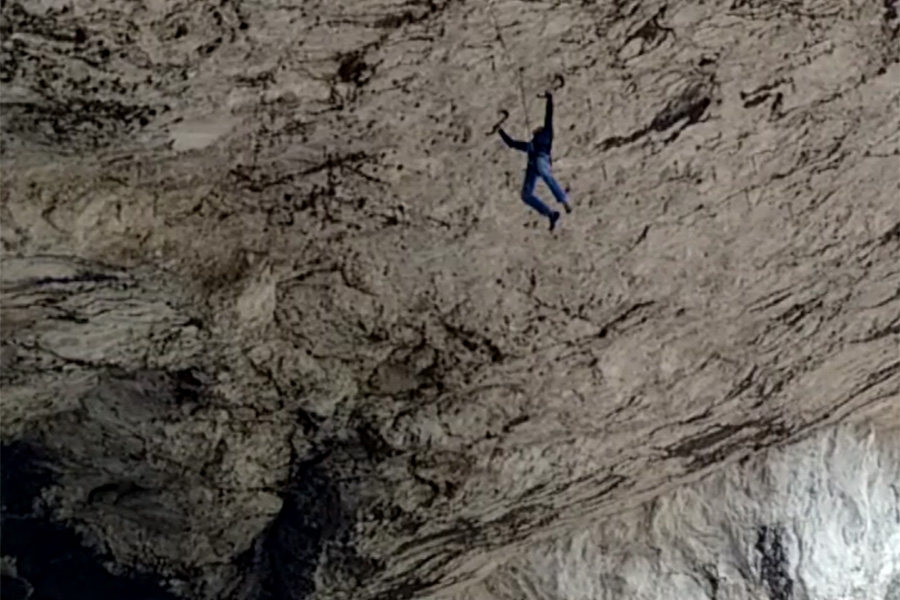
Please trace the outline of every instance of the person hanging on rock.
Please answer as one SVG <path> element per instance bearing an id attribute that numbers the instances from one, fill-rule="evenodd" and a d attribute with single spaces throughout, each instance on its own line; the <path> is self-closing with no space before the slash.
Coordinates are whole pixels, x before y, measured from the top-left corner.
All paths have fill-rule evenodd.
<path id="1" fill-rule="evenodd" d="M 548 91 L 542 95 L 546 100 L 546 105 L 544 125 L 535 129 L 531 142 L 525 142 L 513 139 L 500 127 L 499 134 L 508 147 L 526 152 L 528 156 L 527 166 L 521 196 L 525 203 L 543 216 L 550 219 L 550 231 L 553 231 L 561 214 L 547 206 L 535 193 L 538 178 L 542 179 L 550 189 L 557 202 L 563 205 L 567 213 L 571 213 L 572 209 L 565 191 L 552 175 L 551 149 L 553 136 L 552 122 L 553 110 L 553 104 L 552 93 Z"/>

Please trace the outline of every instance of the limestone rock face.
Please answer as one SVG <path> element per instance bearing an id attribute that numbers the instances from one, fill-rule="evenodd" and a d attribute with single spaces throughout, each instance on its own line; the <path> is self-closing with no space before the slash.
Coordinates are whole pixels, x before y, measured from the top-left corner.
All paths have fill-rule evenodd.
<path id="1" fill-rule="evenodd" d="M 900 447 L 897 429 L 841 427 L 820 432 L 798 444 L 762 454 L 722 470 L 604 522 L 536 546 L 456 596 L 453 600 L 502 600 L 523 598 L 580 600 L 689 598 L 699 600 L 830 598 L 893 600 L 900 592 L 900 533 L 896 485 L 900 478 Z M 897 425 L 898 410 L 884 416 Z"/>
<path id="2" fill-rule="evenodd" d="M 896 403 L 900 394 L 899 18 L 895 2 L 589 2 L 558 4 L 505 0 L 263 3 L 243 1 L 27 0 L 2 3 L 2 269 L 3 575 L 25 597 L 295 599 L 396 599 L 457 592 L 530 547 L 634 507 L 750 455 Z M 542 120 L 544 89 L 555 89 L 554 173 L 569 190 L 575 210 L 553 231 L 519 200 L 524 159 L 495 136 L 498 125 L 522 140 Z"/>

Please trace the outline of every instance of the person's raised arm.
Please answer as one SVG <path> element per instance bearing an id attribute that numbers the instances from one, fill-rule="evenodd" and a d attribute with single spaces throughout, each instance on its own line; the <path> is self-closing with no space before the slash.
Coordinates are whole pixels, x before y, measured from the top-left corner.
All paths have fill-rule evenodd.
<path id="1" fill-rule="evenodd" d="M 522 151 L 527 151 L 527 143 L 522 141 L 516 140 L 512 138 L 501 128 L 499 130 L 499 134 L 502 139 L 508 147 Z"/>
<path id="2" fill-rule="evenodd" d="M 553 128 L 552 130 L 553 108 L 553 100 L 551 92 L 545 92 L 546 105 L 545 112 L 544 129 L 552 139 Z"/>

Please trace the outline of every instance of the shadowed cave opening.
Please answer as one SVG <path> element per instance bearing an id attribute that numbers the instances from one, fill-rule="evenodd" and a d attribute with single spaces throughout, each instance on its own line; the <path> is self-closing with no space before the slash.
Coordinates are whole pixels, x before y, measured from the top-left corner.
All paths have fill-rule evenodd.
<path id="1" fill-rule="evenodd" d="M 72 527 L 52 521 L 42 503 L 41 492 L 56 483 L 51 460 L 28 441 L 18 440 L 0 446 L 0 528 L 2 532 L 2 554 L 15 560 L 16 576 L 5 575 L 0 582 L 3 600 L 123 600 L 175 600 L 175 596 L 165 590 L 152 578 L 136 574 L 126 576 L 114 575 L 103 567 L 102 561 L 108 557 L 86 546 L 81 536 Z"/>

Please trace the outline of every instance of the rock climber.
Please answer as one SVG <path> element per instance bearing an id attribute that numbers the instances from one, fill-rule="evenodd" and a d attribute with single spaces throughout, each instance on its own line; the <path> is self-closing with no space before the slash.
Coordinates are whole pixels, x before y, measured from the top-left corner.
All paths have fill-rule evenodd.
<path id="1" fill-rule="evenodd" d="M 546 101 L 544 125 L 535 129 L 531 142 L 525 142 L 513 139 L 500 127 L 499 134 L 508 147 L 527 152 L 528 161 L 521 196 L 525 203 L 543 216 L 550 219 L 550 231 L 553 231 L 560 216 L 559 212 L 551 209 L 535 194 L 535 190 L 538 178 L 542 179 L 550 189 L 557 202 L 563 205 L 567 213 L 571 213 L 572 209 L 565 191 L 552 175 L 551 167 L 552 163 L 551 152 L 553 133 L 552 125 L 553 107 L 552 93 L 548 91 L 542 94 Z"/>

